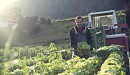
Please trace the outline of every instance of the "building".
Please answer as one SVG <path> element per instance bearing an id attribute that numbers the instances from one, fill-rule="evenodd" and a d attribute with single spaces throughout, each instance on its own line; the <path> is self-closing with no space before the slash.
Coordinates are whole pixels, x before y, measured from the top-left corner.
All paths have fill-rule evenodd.
<path id="1" fill-rule="evenodd" d="M 1 14 L 0 15 L 0 28 L 2 29 L 8 27 L 12 27 L 14 25 L 18 26 L 18 20 L 9 18 L 8 16 Z"/>

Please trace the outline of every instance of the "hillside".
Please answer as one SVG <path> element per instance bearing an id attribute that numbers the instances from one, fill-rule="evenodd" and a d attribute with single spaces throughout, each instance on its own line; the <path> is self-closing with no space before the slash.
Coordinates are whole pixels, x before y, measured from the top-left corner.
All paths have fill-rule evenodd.
<path id="1" fill-rule="evenodd" d="M 51 42 L 58 43 L 68 43 L 69 41 L 69 32 L 71 28 L 75 26 L 75 24 L 74 19 L 67 19 L 69 20 L 65 19 L 67 20 L 54 20 L 50 23 L 52 24 L 43 24 L 45 23 L 38 24 L 38 28 L 40 25 L 40 29 L 37 31 L 39 32 L 33 31 L 33 28 L 37 28 L 35 27 L 36 25 L 33 27 L 33 24 L 32 26 L 28 26 L 25 24 L 24 23 L 20 26 L 17 28 L 16 29 L 12 40 L 12 44 L 10 45 L 15 46 L 22 46 L 32 44 L 36 44 L 47 45 L 51 43 Z M 1 37 L 0 42 L 0 47 L 4 47 L 5 46 L 5 42 L 6 42 L 10 34 L 10 30 L 11 32 L 10 28 L 8 28 L 0 30 Z M 24 25 L 26 26 L 21 26 Z"/>
<path id="2" fill-rule="evenodd" d="M 74 17 L 78 15 L 85 15 L 91 12 L 103 11 L 108 10 L 119 10 L 124 9 L 125 2 L 128 0 L 81 0 L 83 1 L 77 0 L 20 0 L 16 2 L 11 5 L 11 6 L 15 6 L 21 8 L 21 10 L 23 14 L 23 15 L 28 16 L 38 16 L 43 18 L 47 18 L 50 17 L 52 19 L 62 19 Z"/>
<path id="3" fill-rule="evenodd" d="M 73 17 L 72 19 L 58 20 L 51 21 L 53 22 L 50 24 L 40 24 L 41 28 L 40 30 L 41 30 L 40 32 L 35 34 L 36 35 L 28 36 L 24 36 L 19 37 L 20 42 L 18 43 L 21 44 L 23 43 L 24 44 L 40 44 L 44 45 L 49 44 L 52 42 L 57 43 L 63 43 L 61 44 L 65 43 L 69 43 L 70 42 L 69 39 L 70 39 L 69 36 L 70 29 L 74 27 L 75 26 L 75 22 Z M 86 23 L 87 19 L 84 15 L 84 20 Z M 29 35 L 28 33 L 27 35 Z M 22 37 L 23 37 L 22 39 L 21 37 Z M 25 39 L 24 37 L 26 37 Z"/>
<path id="4" fill-rule="evenodd" d="M 119 10 L 124 9 L 124 6 L 127 0 L 108 0 L 92 0 L 94 1 L 88 0 L 77 1 L 73 0 L 70 1 L 66 0 L 54 0 L 36 0 L 20 0 L 11 5 L 17 8 L 13 8 L 6 10 L 9 11 L 8 15 L 9 15 L 13 18 L 19 18 L 19 25 L 15 32 L 15 36 L 14 34 L 12 45 L 14 46 L 18 46 L 32 44 L 40 44 L 44 45 L 49 44 L 52 42 L 59 43 L 66 43 L 70 42 L 69 39 L 69 32 L 71 28 L 75 26 L 74 19 L 68 19 L 68 20 L 65 18 L 73 18 L 77 16 L 77 15 L 81 15 L 86 16 L 89 12 L 93 12 L 109 10 Z M 0 46 L 4 47 L 5 43 L 7 40 L 10 31 L 7 29 L 3 30 L 1 30 L 0 34 L 2 34 L 0 41 Z M 43 21 L 42 23 L 40 22 Z M 127 20 L 129 20 L 128 18 Z M 86 19 L 85 21 L 87 21 Z"/>
<path id="5" fill-rule="evenodd" d="M 37 44 L 42 45 L 47 45 L 51 43 L 52 42 L 56 43 L 54 44 L 59 44 L 70 43 L 70 39 L 69 35 L 70 29 L 74 27 L 75 25 L 75 21 L 74 21 L 75 19 L 73 18 L 61 20 L 53 20 L 41 18 L 40 21 L 37 21 L 37 19 L 34 15 L 34 17 L 26 17 L 20 20 L 19 21 L 19 25 L 15 32 L 12 42 L 11 46 L 18 46 L 33 45 Z M 0 41 L 0 47 L 4 47 L 5 43 L 6 42 L 10 32 L 7 28 L 6 30 L 1 30 L 1 33 L 0 34 L 2 35 Z M 87 22 L 87 16 L 83 16 L 84 20 L 84 22 Z"/>

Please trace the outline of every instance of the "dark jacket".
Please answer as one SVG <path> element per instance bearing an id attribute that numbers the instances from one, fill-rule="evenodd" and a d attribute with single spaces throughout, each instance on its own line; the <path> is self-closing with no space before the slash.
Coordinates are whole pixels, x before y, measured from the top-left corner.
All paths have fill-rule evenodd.
<path id="1" fill-rule="evenodd" d="M 77 29 L 77 25 L 74 30 L 74 28 L 71 29 L 70 33 L 71 47 L 75 49 L 77 49 L 77 43 L 80 42 L 87 42 L 91 47 L 92 45 L 92 37 L 88 28 L 82 27 L 82 31 L 80 32 L 78 28 Z M 76 28 L 77 34 L 75 31 Z M 85 30 L 86 28 L 86 32 Z"/>

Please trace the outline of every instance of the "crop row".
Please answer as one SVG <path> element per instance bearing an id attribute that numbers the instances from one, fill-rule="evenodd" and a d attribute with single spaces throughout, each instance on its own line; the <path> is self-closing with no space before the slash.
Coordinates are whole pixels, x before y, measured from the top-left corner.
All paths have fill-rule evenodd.
<path id="1" fill-rule="evenodd" d="M 4 74 L 9 74 L 28 75 L 94 75 L 99 74 L 97 75 L 102 75 L 101 73 L 105 71 L 103 69 L 105 68 L 106 70 L 105 73 L 110 74 L 112 72 L 106 72 L 107 71 L 106 67 L 111 66 L 115 66 L 112 71 L 113 72 L 112 73 L 116 71 L 119 72 L 116 74 L 120 74 L 125 75 L 124 62 L 122 58 L 123 55 L 122 50 L 123 49 L 122 47 L 117 45 L 107 46 L 102 47 L 96 50 L 93 50 L 92 54 L 94 54 L 86 60 L 87 59 L 83 58 L 82 59 L 77 56 L 75 58 L 71 59 L 71 51 L 66 49 L 65 51 L 59 51 L 55 45 L 53 44 L 52 43 L 48 50 L 51 50 L 49 51 L 44 51 L 45 49 L 41 47 L 37 47 L 33 49 L 28 48 L 28 50 L 34 50 L 34 52 L 38 50 L 39 51 L 40 49 L 40 52 L 37 52 L 35 56 L 26 58 L 26 56 L 21 59 L 16 59 L 12 61 L 8 61 L 0 64 L 1 75 L 4 71 Z M 63 59 L 67 56 L 69 60 Z M 105 56 L 103 52 L 106 52 L 106 56 Z M 106 62 L 109 62 L 110 60 L 111 62 L 106 64 Z M 118 71 L 114 69 L 117 69 L 118 67 L 119 71 Z M 111 68 L 112 67 L 108 68 L 111 69 Z M 42 49 L 44 50 L 41 50 Z"/>

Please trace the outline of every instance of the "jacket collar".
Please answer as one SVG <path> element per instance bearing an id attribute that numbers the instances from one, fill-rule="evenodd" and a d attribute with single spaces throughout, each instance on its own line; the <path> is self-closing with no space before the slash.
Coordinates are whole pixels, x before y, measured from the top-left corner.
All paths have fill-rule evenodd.
<path id="1" fill-rule="evenodd" d="M 77 26 L 76 25 L 76 29 L 79 33 L 80 32 Z M 82 25 L 82 32 L 85 28 L 84 25 L 83 27 Z"/>

